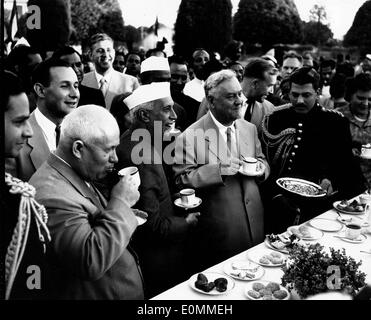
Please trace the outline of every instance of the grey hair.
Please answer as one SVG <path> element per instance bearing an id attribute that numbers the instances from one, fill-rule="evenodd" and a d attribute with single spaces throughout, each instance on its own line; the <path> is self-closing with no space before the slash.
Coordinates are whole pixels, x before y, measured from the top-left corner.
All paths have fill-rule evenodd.
<path id="1" fill-rule="evenodd" d="M 154 101 L 150 101 L 141 104 L 137 106 L 133 109 L 131 111 L 135 119 L 140 120 L 140 111 L 143 110 L 153 110 L 154 106 Z"/>
<path id="2" fill-rule="evenodd" d="M 205 94 L 206 98 L 214 93 L 215 90 L 217 86 L 223 82 L 230 79 L 235 78 L 237 79 L 234 71 L 228 69 L 224 69 L 209 76 L 206 81 L 204 86 Z"/>
<path id="3" fill-rule="evenodd" d="M 108 110 L 100 106 L 94 105 L 85 105 L 79 107 L 67 115 L 63 120 L 61 126 L 61 135 L 60 140 L 62 143 L 68 139 L 73 140 L 80 139 L 87 143 L 97 141 L 95 140 L 103 137 L 106 133 L 113 130 L 117 130 L 119 133 L 119 128 L 116 120 Z"/>

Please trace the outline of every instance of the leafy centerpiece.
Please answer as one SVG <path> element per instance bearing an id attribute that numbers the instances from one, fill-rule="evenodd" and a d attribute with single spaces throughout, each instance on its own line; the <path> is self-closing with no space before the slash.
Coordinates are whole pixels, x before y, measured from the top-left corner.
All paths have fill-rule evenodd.
<path id="1" fill-rule="evenodd" d="M 282 285 L 286 287 L 289 291 L 295 290 L 301 299 L 309 296 L 333 290 L 344 291 L 353 296 L 357 294 L 358 290 L 364 286 L 366 274 L 358 270 L 363 261 L 357 262 L 352 258 L 346 255 L 345 249 L 337 250 L 330 248 L 330 254 L 323 251 L 323 247 L 318 243 L 305 246 L 296 246 L 290 251 L 288 260 L 286 265 L 282 267 L 284 274 L 282 278 Z"/>

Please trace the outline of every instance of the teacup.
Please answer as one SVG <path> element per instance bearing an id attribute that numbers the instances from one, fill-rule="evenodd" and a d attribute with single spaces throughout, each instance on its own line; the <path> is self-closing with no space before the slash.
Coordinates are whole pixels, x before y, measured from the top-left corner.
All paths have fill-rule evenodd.
<path id="1" fill-rule="evenodd" d="M 371 157 L 371 144 L 365 144 L 367 145 L 362 145 L 361 152 L 362 155 L 366 157 Z"/>
<path id="2" fill-rule="evenodd" d="M 186 205 L 190 205 L 195 203 L 196 202 L 195 191 L 196 190 L 192 189 L 188 188 L 189 189 L 183 189 L 179 192 L 181 196 L 181 202 Z"/>
<path id="3" fill-rule="evenodd" d="M 361 234 L 361 226 L 359 223 L 353 222 L 346 225 L 346 237 L 349 239 L 354 240 L 358 239 Z"/>
<path id="4" fill-rule="evenodd" d="M 252 157 L 244 157 L 243 164 L 243 171 L 248 172 L 255 172 L 257 170 L 257 166 L 258 162 L 257 159 L 256 159 Z"/>
<path id="5" fill-rule="evenodd" d="M 127 175 L 131 175 L 137 188 L 140 186 L 141 182 L 139 172 L 137 167 L 133 166 L 129 167 L 127 167 L 122 169 L 118 171 L 118 175 L 122 177 L 126 176 Z"/>

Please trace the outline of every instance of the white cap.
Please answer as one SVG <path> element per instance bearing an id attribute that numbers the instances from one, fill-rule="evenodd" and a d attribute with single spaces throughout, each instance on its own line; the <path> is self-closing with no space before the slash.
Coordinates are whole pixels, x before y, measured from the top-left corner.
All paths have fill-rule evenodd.
<path id="1" fill-rule="evenodd" d="M 168 59 L 163 57 L 151 56 L 150 56 L 141 63 L 141 73 L 148 71 L 166 71 L 170 72 L 170 68 L 169 66 Z"/>
<path id="2" fill-rule="evenodd" d="M 371 54 L 366 54 L 366 59 L 371 60 Z"/>
<path id="3" fill-rule="evenodd" d="M 170 90 L 170 82 L 152 82 L 154 83 L 139 86 L 134 92 L 122 101 L 127 105 L 130 110 L 141 104 L 159 99 L 165 98 L 167 97 L 171 97 Z"/>

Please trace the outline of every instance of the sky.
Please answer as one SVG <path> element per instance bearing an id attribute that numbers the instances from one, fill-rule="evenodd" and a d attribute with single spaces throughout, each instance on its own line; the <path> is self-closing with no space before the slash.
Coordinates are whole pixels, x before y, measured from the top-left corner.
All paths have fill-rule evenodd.
<path id="1" fill-rule="evenodd" d="M 159 18 L 159 22 L 173 28 L 177 16 L 177 12 L 181 0 L 118 0 L 122 9 L 125 25 L 132 25 L 136 27 L 142 26 L 149 26 L 154 24 L 157 14 Z M 352 25 L 355 15 L 358 10 L 366 0 L 294 0 L 302 20 L 309 21 L 310 9 L 316 4 L 323 5 L 326 9 L 328 21 L 330 27 L 334 34 L 334 38 L 342 40 L 343 37 Z M 239 0 L 231 0 L 233 7 L 233 14 L 237 11 Z"/>

